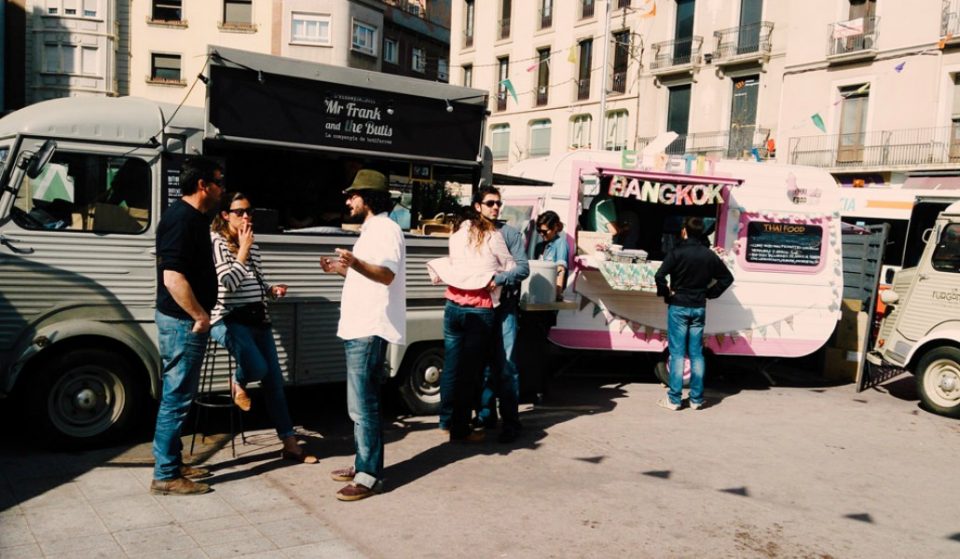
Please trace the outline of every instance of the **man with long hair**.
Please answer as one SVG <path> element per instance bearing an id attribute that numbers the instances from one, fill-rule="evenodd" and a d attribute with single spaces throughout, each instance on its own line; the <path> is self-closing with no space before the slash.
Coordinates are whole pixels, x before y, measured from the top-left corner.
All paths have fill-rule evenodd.
<path id="1" fill-rule="evenodd" d="M 325 272 L 333 272 L 345 277 L 341 300 L 341 313 L 337 336 L 344 340 L 346 355 L 348 413 L 353 421 L 356 456 L 354 466 L 334 470 L 331 474 L 333 480 L 351 482 L 338 491 L 337 498 L 343 501 L 359 500 L 374 495 L 382 485 L 384 450 L 380 412 L 380 382 L 388 343 L 405 344 L 405 251 L 403 231 L 388 216 L 392 203 L 385 176 L 380 172 L 364 169 L 358 171 L 351 186 L 345 190 L 350 216 L 362 220 L 360 236 L 352 250 L 336 249 L 338 258 L 322 257 L 320 264 Z"/>

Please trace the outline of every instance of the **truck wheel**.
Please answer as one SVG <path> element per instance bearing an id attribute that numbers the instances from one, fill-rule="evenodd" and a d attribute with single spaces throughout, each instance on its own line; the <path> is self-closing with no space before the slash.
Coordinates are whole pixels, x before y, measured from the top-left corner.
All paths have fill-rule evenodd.
<path id="1" fill-rule="evenodd" d="M 439 413 L 440 405 L 440 378 L 444 364 L 444 354 L 442 346 L 429 345 L 419 347 L 414 355 L 408 356 L 409 362 L 401 379 L 399 389 L 402 400 L 410 412 L 417 415 L 431 415 Z"/>
<path id="2" fill-rule="evenodd" d="M 948 346 L 931 349 L 920 360 L 916 369 L 918 391 L 923 405 L 928 409 L 938 414 L 956 418 L 960 418 L 960 349 Z"/>
<path id="3" fill-rule="evenodd" d="M 72 448 L 94 446 L 116 441 L 125 435 L 134 424 L 134 410 L 144 410 L 138 404 L 142 401 L 143 387 L 133 377 L 137 369 L 123 356 L 100 349 L 78 349 L 66 352 L 41 365 L 30 384 L 27 404 L 39 428 L 44 431 L 51 443 Z"/>

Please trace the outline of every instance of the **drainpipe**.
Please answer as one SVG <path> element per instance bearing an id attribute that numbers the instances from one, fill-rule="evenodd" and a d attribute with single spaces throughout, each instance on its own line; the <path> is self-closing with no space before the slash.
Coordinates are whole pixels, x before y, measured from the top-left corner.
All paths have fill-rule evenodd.
<path id="1" fill-rule="evenodd" d="M 603 42 L 602 71 L 601 87 L 598 130 L 599 134 L 597 145 L 599 150 L 605 149 L 604 145 L 605 135 L 605 120 L 607 92 L 606 81 L 609 51 L 610 37 L 610 26 L 611 2 L 614 0 L 606 0 L 605 8 Z"/>

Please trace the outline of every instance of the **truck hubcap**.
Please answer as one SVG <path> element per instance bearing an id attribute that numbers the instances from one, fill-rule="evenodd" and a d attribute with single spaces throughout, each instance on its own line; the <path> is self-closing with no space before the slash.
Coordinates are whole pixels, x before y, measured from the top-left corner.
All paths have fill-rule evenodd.
<path id="1" fill-rule="evenodd" d="M 949 359 L 942 359 L 936 361 L 930 365 L 931 377 L 934 381 L 934 392 L 937 398 L 942 401 L 942 405 L 950 406 L 960 404 L 960 365 Z"/>

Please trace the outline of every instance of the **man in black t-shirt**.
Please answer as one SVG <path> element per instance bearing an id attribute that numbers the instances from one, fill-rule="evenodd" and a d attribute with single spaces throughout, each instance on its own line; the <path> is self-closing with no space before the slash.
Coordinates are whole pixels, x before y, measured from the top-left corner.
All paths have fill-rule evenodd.
<path id="1" fill-rule="evenodd" d="M 183 196 L 165 211 L 158 226 L 156 240 L 157 270 L 157 304 L 156 318 L 159 346 L 162 363 L 162 393 L 153 443 L 155 466 L 150 492 L 160 494 L 198 494 L 207 492 L 210 486 L 192 480 L 210 475 L 208 470 L 182 464 L 181 429 L 198 387 L 199 377 L 210 329 L 210 312 L 216 304 L 217 283 L 211 248 L 208 212 L 218 207 L 223 190 L 223 174 L 219 164 L 208 158 L 194 157 L 186 160 L 181 168 L 180 183 Z"/>

